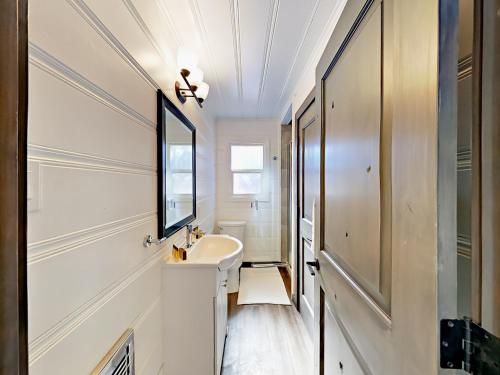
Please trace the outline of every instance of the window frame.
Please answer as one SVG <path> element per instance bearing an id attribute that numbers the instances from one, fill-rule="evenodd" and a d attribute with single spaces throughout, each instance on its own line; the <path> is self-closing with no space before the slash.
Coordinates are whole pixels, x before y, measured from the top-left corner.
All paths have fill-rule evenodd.
<path id="1" fill-rule="evenodd" d="M 167 159 L 168 170 L 167 168 L 168 174 L 169 182 L 171 186 L 174 186 L 173 177 L 174 174 L 193 174 L 193 169 L 178 169 L 172 168 L 171 157 L 171 146 L 193 146 L 189 143 L 177 142 L 168 142 L 167 153 L 166 157 Z M 191 201 L 192 192 L 190 193 L 172 193 L 171 196 L 181 201 L 185 200 L 187 201 L 186 197 L 189 197 Z M 171 189 L 174 190 L 174 187 Z"/>
<path id="2" fill-rule="evenodd" d="M 228 147 L 227 154 L 228 152 L 227 168 L 229 187 L 228 186 L 229 194 L 229 200 L 236 201 L 251 201 L 258 200 L 261 202 L 267 202 L 270 200 L 269 177 L 270 173 L 269 166 L 270 168 L 269 155 L 269 146 L 268 142 L 247 142 L 235 141 L 228 143 Z M 263 160 L 262 169 L 232 169 L 232 146 L 262 146 L 263 154 Z M 261 193 L 255 194 L 234 194 L 234 175 L 239 173 L 253 173 L 262 175 Z"/>

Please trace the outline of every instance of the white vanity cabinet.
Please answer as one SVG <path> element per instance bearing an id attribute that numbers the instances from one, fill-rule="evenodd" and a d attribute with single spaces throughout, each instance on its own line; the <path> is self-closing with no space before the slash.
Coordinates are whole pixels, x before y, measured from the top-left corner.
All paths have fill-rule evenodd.
<path id="1" fill-rule="evenodd" d="M 197 264 L 167 263 L 163 264 L 162 277 L 162 307 L 165 373 L 171 375 L 220 375 L 227 328 L 227 270 L 221 271 L 217 266 L 213 267 Z"/>
<path id="2" fill-rule="evenodd" d="M 215 346 L 216 368 L 216 374 L 220 374 L 222 362 L 225 341 L 227 329 L 228 300 L 227 295 L 227 281 L 220 283 L 217 295 L 215 299 L 215 325 L 216 339 Z"/>

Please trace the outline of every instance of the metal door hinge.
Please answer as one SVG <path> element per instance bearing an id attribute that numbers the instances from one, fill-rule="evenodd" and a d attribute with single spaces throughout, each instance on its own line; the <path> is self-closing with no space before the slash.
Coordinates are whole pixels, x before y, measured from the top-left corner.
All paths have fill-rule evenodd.
<path id="1" fill-rule="evenodd" d="M 462 369 L 469 373 L 479 375 L 500 375 L 500 339 L 491 334 L 470 319 L 466 318 L 464 319 L 443 319 L 440 323 L 440 335 L 441 339 L 440 352 L 440 367 L 446 369 Z"/>

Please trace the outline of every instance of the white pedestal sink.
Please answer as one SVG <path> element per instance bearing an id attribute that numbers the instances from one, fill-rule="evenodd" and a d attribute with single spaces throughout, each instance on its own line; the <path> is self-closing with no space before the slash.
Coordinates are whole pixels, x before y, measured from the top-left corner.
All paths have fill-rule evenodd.
<path id="1" fill-rule="evenodd" d="M 193 247 L 189 249 L 186 261 L 177 261 L 170 256 L 165 259 L 162 272 L 163 320 L 164 358 L 167 373 L 173 375 L 187 374 L 206 375 L 220 374 L 227 326 L 227 270 L 242 259 L 243 253 L 242 244 L 238 239 L 225 235 L 207 235 L 196 242 Z"/>
<path id="2" fill-rule="evenodd" d="M 242 259 L 243 255 L 243 247 L 241 241 L 233 237 L 226 235 L 207 235 L 196 241 L 192 248 L 188 250 L 187 260 L 183 261 L 176 261 L 173 257 L 169 256 L 166 261 L 166 267 L 176 266 L 185 267 L 217 267 L 222 271 L 230 268 Z"/>

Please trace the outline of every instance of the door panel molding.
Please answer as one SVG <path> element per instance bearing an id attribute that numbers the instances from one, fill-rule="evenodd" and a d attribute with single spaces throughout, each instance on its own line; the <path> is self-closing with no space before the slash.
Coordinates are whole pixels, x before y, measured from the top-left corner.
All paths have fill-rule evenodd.
<path id="1" fill-rule="evenodd" d="M 332 143 L 327 147 L 323 144 L 322 159 L 323 184 L 332 181 L 340 181 L 331 186 L 326 186 L 321 195 L 321 250 L 328 251 L 338 266 L 366 292 L 376 304 L 389 314 L 391 307 L 391 218 L 392 214 L 391 191 L 391 136 L 391 111 L 385 109 L 385 93 L 390 92 L 384 74 L 386 70 L 384 51 L 384 7 L 380 0 L 366 0 L 321 77 L 321 93 L 322 135 Z M 347 99 L 335 95 L 335 91 L 344 92 L 351 89 L 351 97 Z M 349 102 L 355 94 L 363 107 L 359 109 Z M 366 84 L 371 89 L 360 92 L 359 84 Z M 361 53 L 369 54 L 369 60 L 358 59 Z M 347 78 L 349 70 L 358 77 L 351 80 Z M 367 67 L 380 73 L 366 74 Z M 346 153 L 357 157 L 341 160 Z M 324 225 L 334 225 L 327 233 Z M 348 187 L 347 179 L 356 186 Z M 356 60 L 347 65 L 347 58 Z M 346 239 L 342 239 L 341 232 L 345 231 Z M 358 144 L 351 144 L 350 140 L 355 140 Z M 355 69 L 355 64 L 360 64 L 359 69 Z M 355 152 L 356 147 L 364 152 Z M 337 67 L 342 70 L 335 74 Z M 374 36 L 379 44 L 373 42 Z M 365 172 L 361 164 L 367 167 Z M 327 204 L 333 205 L 327 210 Z M 345 223 L 341 229 L 339 223 Z"/>
<path id="2" fill-rule="evenodd" d="M 321 320 L 326 323 L 326 313 L 330 313 L 341 334 L 338 338 L 338 343 L 340 351 L 343 345 L 340 343 L 344 342 L 347 344 L 347 348 L 342 348 L 349 350 L 351 354 L 355 359 L 357 364 L 362 370 L 364 375 L 373 375 L 365 359 L 362 355 L 347 329 L 344 325 L 341 320 L 339 320 L 333 304 L 329 300 L 328 296 L 322 288 L 320 294 L 322 310 L 321 311 Z M 346 367 L 350 365 L 343 362 L 342 366 L 346 366 L 345 370 L 350 372 L 351 370 Z M 325 351 L 325 341 L 321 341 L 321 345 Z M 326 339 L 323 335 L 323 340 Z M 344 358 L 340 357 L 341 361 Z"/>
<path id="3" fill-rule="evenodd" d="M 336 53 L 323 74 L 322 81 L 325 81 L 328 77 L 346 49 L 352 39 L 354 35 L 369 12 L 372 6 L 376 2 L 381 3 L 381 0 L 366 0 L 358 14 L 355 19 L 347 34 L 338 48 Z M 356 8 L 351 11 L 355 12 Z"/>
<path id="4" fill-rule="evenodd" d="M 322 261 L 327 263 L 333 267 L 337 273 L 343 280 L 346 284 L 350 286 L 356 293 L 376 315 L 387 328 L 391 328 L 392 324 L 391 318 L 371 297 L 365 290 L 362 286 L 357 283 L 356 280 L 351 277 L 331 256 L 328 252 L 321 250 L 320 268 Z M 325 285 L 329 285 L 329 281 L 327 279 L 323 279 Z M 331 285 L 333 291 L 334 289 L 334 285 Z"/>
<path id="5" fill-rule="evenodd" d="M 442 120 L 438 115 L 440 100 L 440 70 L 449 66 L 440 66 L 440 7 L 447 6 L 453 8 L 455 0 L 421 0 L 417 3 L 411 0 L 349 0 L 346 5 L 316 69 L 316 95 L 320 122 L 322 127 L 321 226 L 321 240 L 316 252 L 320 267 L 316 274 L 315 303 L 315 374 L 325 374 L 324 357 L 330 355 L 318 344 L 325 339 L 324 318 L 318 315 L 325 303 L 319 298 L 322 291 L 328 299 L 337 319 L 345 329 L 343 335 L 348 335 L 357 361 L 364 372 L 376 374 L 437 375 L 439 338 L 438 327 L 438 210 L 438 131 Z M 365 22 L 376 8 L 381 10 L 381 54 L 380 140 L 379 169 L 380 177 L 380 242 L 372 245 L 380 247 L 380 288 L 387 291 L 385 303 L 372 294 L 324 245 L 324 234 L 331 226 L 325 227 L 325 193 L 330 186 L 325 186 L 324 164 L 325 146 L 325 120 L 330 103 L 325 100 L 325 81 L 352 42 L 363 32 Z M 355 99 L 352 105 L 362 111 L 365 102 Z M 358 84 L 354 78 L 342 85 L 354 91 L 349 85 Z M 357 54 L 371 62 L 373 54 Z M 451 247 L 456 258 L 456 237 Z M 361 96 L 365 86 L 360 82 L 358 87 Z M 372 27 L 367 31 L 373 34 L 376 27 Z M 456 152 L 451 155 L 456 161 Z"/>

